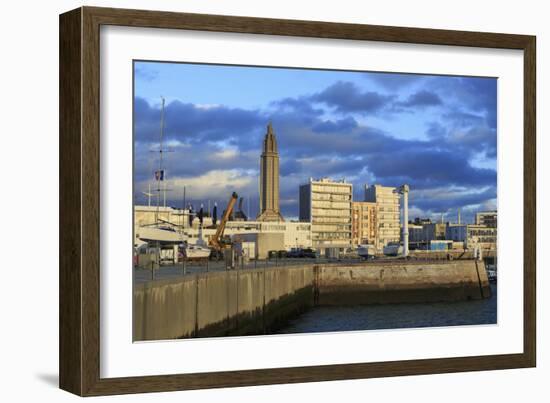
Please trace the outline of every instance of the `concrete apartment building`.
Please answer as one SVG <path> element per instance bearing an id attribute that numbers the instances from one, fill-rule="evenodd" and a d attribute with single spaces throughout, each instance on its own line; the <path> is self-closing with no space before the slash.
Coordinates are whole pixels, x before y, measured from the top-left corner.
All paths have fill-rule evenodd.
<path id="1" fill-rule="evenodd" d="M 371 186 L 365 185 L 365 194 L 364 201 L 376 204 L 376 239 L 375 246 L 377 250 L 382 251 L 384 246 L 388 245 L 391 242 L 400 242 L 400 195 L 396 192 L 396 188 L 379 185 L 373 185 Z"/>
<path id="2" fill-rule="evenodd" d="M 497 239 L 497 227 L 491 227 L 475 224 L 451 224 L 447 226 L 446 235 L 446 239 L 458 242 L 463 242 L 465 248 L 470 249 L 478 245 L 487 250 L 492 250 L 496 249 Z"/>
<path id="3" fill-rule="evenodd" d="M 347 247 L 351 245 L 352 235 L 352 220 L 351 207 L 353 190 L 351 183 L 346 183 L 345 180 L 335 181 L 328 178 L 324 178 L 317 180 L 310 178 L 309 183 L 301 185 L 299 189 L 299 215 L 300 221 L 307 222 L 311 222 L 312 246 L 318 249 L 334 247 Z"/>
<path id="4" fill-rule="evenodd" d="M 494 211 L 490 211 L 480 212 L 476 213 L 475 220 L 475 224 L 493 228 L 497 228 L 497 212 L 496 210 Z"/>
<path id="5" fill-rule="evenodd" d="M 366 202 L 352 202 L 352 245 L 375 244 L 376 238 L 376 203 Z"/>

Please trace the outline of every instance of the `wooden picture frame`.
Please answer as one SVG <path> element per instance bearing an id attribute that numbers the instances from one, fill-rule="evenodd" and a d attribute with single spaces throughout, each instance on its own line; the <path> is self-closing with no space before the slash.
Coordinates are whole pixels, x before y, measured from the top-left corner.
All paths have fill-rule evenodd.
<path id="1" fill-rule="evenodd" d="M 101 8 L 83 7 L 60 15 L 60 306 L 60 388 L 82 396 L 103 395 L 223 387 L 319 381 L 533 367 L 536 363 L 536 303 L 535 286 L 536 250 L 536 141 L 535 137 L 536 89 L 536 42 L 534 36 L 319 22 Z M 100 29 L 102 25 L 160 28 L 342 39 L 523 50 L 524 54 L 524 258 L 524 304 L 523 353 L 498 355 L 315 366 L 116 378 L 100 378 L 99 239 L 100 172 L 99 121 Z"/>

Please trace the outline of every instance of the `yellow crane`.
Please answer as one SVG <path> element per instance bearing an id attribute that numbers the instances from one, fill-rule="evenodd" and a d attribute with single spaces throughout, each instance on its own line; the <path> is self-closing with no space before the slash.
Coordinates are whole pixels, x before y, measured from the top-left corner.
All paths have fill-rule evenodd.
<path id="1" fill-rule="evenodd" d="M 210 247 L 217 252 L 221 252 L 222 249 L 230 246 L 230 241 L 224 240 L 223 235 L 227 221 L 228 221 L 238 197 L 237 193 L 233 192 L 227 206 L 219 225 L 218 226 L 215 235 L 210 239 L 209 244 Z"/>

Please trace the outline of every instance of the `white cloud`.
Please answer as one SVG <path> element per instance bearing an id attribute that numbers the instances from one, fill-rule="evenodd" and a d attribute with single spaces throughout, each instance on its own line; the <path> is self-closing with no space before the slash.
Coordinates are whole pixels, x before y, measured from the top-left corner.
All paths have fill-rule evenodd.
<path id="1" fill-rule="evenodd" d="M 177 194 L 182 193 L 185 185 L 187 198 L 196 200 L 199 199 L 222 199 L 229 198 L 232 192 L 236 192 L 239 194 L 250 194 L 253 188 L 257 191 L 257 177 L 245 176 L 241 170 L 214 170 L 201 175 L 190 177 L 176 177 L 170 178 L 167 182 L 167 187 Z M 147 183 L 143 182 L 138 186 L 143 189 L 147 189 Z"/>

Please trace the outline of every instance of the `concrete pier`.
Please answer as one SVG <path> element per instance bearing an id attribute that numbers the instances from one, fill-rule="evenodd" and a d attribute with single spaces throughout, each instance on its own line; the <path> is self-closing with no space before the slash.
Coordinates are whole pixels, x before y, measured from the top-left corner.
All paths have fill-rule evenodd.
<path id="1" fill-rule="evenodd" d="M 318 290 L 319 295 L 317 305 L 348 305 L 452 301 L 483 299 L 491 296 L 489 281 L 483 264 L 473 260 L 430 263 L 414 262 L 369 265 L 360 267 L 354 266 L 318 266 L 319 274 Z"/>
<path id="2" fill-rule="evenodd" d="M 313 264 L 280 268 L 270 268 L 203 273 L 178 279 L 137 284 L 134 289 L 133 320 L 134 341 L 255 334 L 267 333 L 283 324 L 290 318 L 315 305 L 336 305 L 413 302 L 429 302 L 488 298 L 491 292 L 485 269 L 482 264 L 473 260 L 461 260 L 446 262 L 381 262 L 356 265 Z"/>
<path id="3" fill-rule="evenodd" d="M 313 273 L 312 266 L 299 266 L 282 269 L 235 270 L 223 272 L 211 272 L 186 277 L 176 281 L 172 280 L 152 282 L 136 285 L 134 289 L 133 319 L 133 328 L 134 340 L 150 340 L 249 334 L 262 334 L 313 305 Z"/>

